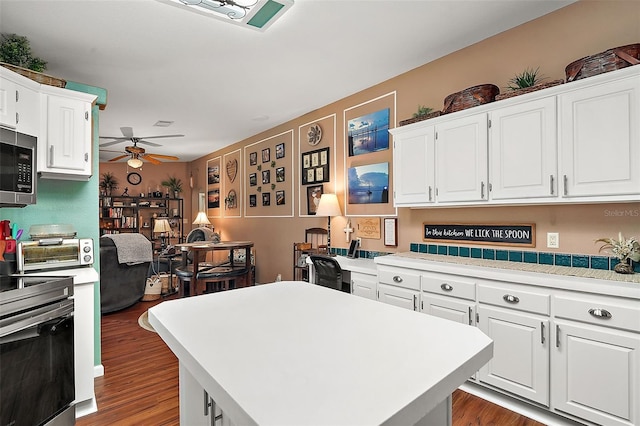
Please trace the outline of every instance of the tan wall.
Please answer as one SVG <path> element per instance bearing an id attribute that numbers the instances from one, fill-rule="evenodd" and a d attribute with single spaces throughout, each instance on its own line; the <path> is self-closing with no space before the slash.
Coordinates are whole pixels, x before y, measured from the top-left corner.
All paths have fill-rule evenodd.
<path id="1" fill-rule="evenodd" d="M 410 117 L 420 104 L 440 109 L 447 95 L 477 84 L 492 83 L 502 88 L 506 86 L 509 79 L 526 68 L 538 68 L 550 80 L 564 78 L 564 67 L 572 61 L 616 46 L 640 42 L 640 1 L 580 1 L 565 8 L 471 46 L 272 129 L 190 163 L 194 178 L 192 199 L 197 207 L 197 191 L 206 191 L 206 160 L 289 130 L 294 129 L 295 180 L 299 177 L 298 127 L 336 113 L 336 153 L 338 157 L 337 178 L 334 183 L 339 197 L 344 196 L 344 110 L 391 92 L 397 92 L 397 122 Z M 410 242 L 421 242 L 422 221 L 501 222 L 536 223 L 538 245 L 531 250 L 546 251 L 546 232 L 560 232 L 560 248 L 550 252 L 597 254 L 596 238 L 615 235 L 619 232 L 640 237 L 640 203 L 623 204 L 556 206 L 456 208 L 440 209 L 398 209 L 398 251 L 408 251 Z M 258 282 L 271 282 L 280 272 L 285 280 L 292 277 L 292 242 L 303 241 L 305 228 L 326 225 L 326 218 L 298 217 L 299 196 L 297 192 L 288 196 L 288 202 L 294 202 L 295 217 L 269 218 L 212 218 L 215 228 L 221 231 L 223 239 L 249 239 L 255 241 Z M 342 229 L 346 221 L 345 216 L 332 219 L 332 246 L 347 247 Z M 364 239 L 363 249 L 378 251 L 395 251 L 384 246 L 382 240 Z M 313 95 L 311 82 L 308 97 Z M 246 180 L 247 172 L 240 170 Z"/>

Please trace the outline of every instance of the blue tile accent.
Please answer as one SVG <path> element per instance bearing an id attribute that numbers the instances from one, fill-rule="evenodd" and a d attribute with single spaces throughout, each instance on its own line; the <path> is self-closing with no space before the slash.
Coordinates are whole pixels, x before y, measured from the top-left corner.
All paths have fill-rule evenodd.
<path id="1" fill-rule="evenodd" d="M 474 258 L 482 258 L 482 252 L 480 248 L 471 248 L 471 257 Z"/>
<path id="2" fill-rule="evenodd" d="M 555 256 L 555 265 L 560 266 L 571 266 L 571 255 L 567 254 L 556 253 Z"/>
<path id="3" fill-rule="evenodd" d="M 429 244 L 428 247 L 428 253 L 431 254 L 437 254 L 438 246 L 434 244 Z"/>
<path id="4" fill-rule="evenodd" d="M 509 251 L 509 261 L 516 262 L 523 262 L 523 252 L 521 251 Z"/>
<path id="5" fill-rule="evenodd" d="M 459 256 L 462 257 L 470 257 L 470 248 L 468 247 L 460 247 L 459 250 Z"/>
<path id="6" fill-rule="evenodd" d="M 448 249 L 447 251 L 447 246 L 438 246 L 437 253 L 440 255 L 447 255 Z"/>
<path id="7" fill-rule="evenodd" d="M 539 262 L 540 264 L 553 265 L 554 263 L 554 254 L 552 253 L 546 253 L 540 252 L 538 256 L 539 258 Z"/>
<path id="8" fill-rule="evenodd" d="M 448 255 L 453 256 L 458 256 L 459 248 L 456 246 L 449 246 L 448 249 Z"/>
<path id="9" fill-rule="evenodd" d="M 410 251 L 413 252 L 418 252 L 419 250 L 419 244 L 417 243 L 411 243 L 410 246 Z"/>
<path id="10" fill-rule="evenodd" d="M 483 249 L 482 252 L 482 258 L 484 259 L 491 260 L 495 260 L 495 250 L 493 249 Z"/>
<path id="11" fill-rule="evenodd" d="M 585 268 L 589 268 L 589 256 L 585 255 L 572 255 L 572 266 L 575 267 Z"/>
<path id="12" fill-rule="evenodd" d="M 527 263 L 538 263 L 538 253 L 536 252 L 524 252 L 524 262 Z"/>
<path id="13" fill-rule="evenodd" d="M 419 248 L 420 253 L 427 253 L 428 249 L 428 245 L 426 244 L 421 244 L 420 243 Z"/>
<path id="14" fill-rule="evenodd" d="M 609 258 L 604 256 L 591 256 L 590 258 L 591 264 L 590 266 L 592 269 L 607 270 L 609 269 Z"/>
<path id="15" fill-rule="evenodd" d="M 496 250 L 496 260 L 506 261 L 509 260 L 508 257 L 508 251 L 506 250 Z"/>

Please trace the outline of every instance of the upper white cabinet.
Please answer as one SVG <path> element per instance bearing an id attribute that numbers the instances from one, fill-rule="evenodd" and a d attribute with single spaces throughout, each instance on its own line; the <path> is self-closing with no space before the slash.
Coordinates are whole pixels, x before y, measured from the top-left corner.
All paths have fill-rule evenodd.
<path id="1" fill-rule="evenodd" d="M 12 128 L 21 133 L 37 137 L 39 135 L 40 105 L 39 84 L 27 78 L 0 67 L 0 124 Z"/>
<path id="2" fill-rule="evenodd" d="M 615 71 L 446 115 L 390 130 L 394 137 L 394 177 L 395 205 L 399 207 L 417 207 L 465 205 L 640 201 L 640 65 Z M 435 152 L 431 155 L 430 137 L 435 131 Z M 433 183 L 431 176 L 435 176 L 435 195 L 429 193 Z"/>
<path id="3" fill-rule="evenodd" d="M 637 74 L 630 77 L 609 81 L 572 91 L 559 95 L 561 152 L 563 176 L 562 189 L 563 198 L 640 194 L 640 79 Z"/>
<path id="4" fill-rule="evenodd" d="M 503 107 L 490 112 L 490 124 L 489 135 L 491 155 L 490 162 L 491 200 L 525 199 L 557 196 L 557 147 L 556 124 L 556 97 L 552 96 L 544 98 Z"/>
<path id="5" fill-rule="evenodd" d="M 57 89 L 52 87 L 43 91 L 41 101 L 42 107 L 41 134 L 38 144 L 38 171 L 42 177 L 58 179 L 87 180 L 92 176 L 92 144 L 91 131 L 92 127 L 91 114 L 91 106 L 96 96 L 62 89 Z"/>

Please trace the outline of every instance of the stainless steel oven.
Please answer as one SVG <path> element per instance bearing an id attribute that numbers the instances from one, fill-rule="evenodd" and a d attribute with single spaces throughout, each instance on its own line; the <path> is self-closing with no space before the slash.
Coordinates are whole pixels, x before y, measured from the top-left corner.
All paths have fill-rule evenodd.
<path id="1" fill-rule="evenodd" d="M 75 396 L 74 361 L 74 322 L 73 281 L 71 277 L 43 277 L 34 276 L 0 276 L 0 425 L 75 425 L 75 409 L 73 403 Z"/>

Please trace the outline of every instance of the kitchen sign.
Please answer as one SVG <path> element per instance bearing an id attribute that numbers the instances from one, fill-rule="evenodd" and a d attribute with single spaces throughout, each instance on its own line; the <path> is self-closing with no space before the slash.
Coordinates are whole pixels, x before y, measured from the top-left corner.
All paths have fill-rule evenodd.
<path id="1" fill-rule="evenodd" d="M 455 223 L 443 224 L 437 224 L 424 222 L 423 241 L 454 242 L 471 242 L 479 244 L 510 245 L 535 247 L 535 224 L 459 224 Z"/>

